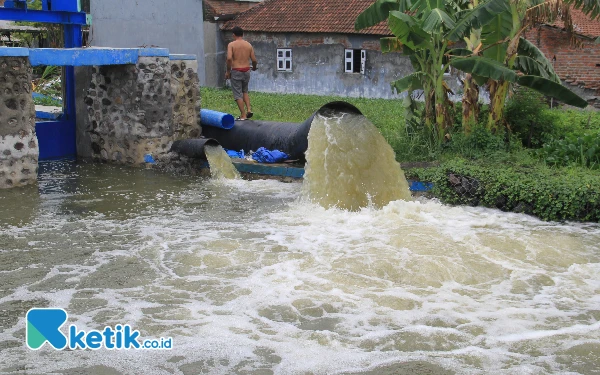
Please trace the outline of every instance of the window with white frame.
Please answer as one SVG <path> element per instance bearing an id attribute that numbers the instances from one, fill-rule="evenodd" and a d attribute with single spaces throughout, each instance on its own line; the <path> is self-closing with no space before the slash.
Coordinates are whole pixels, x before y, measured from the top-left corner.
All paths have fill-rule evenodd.
<path id="1" fill-rule="evenodd" d="M 277 49 L 277 70 L 280 71 L 292 71 L 292 50 L 290 49 Z"/>
<path id="2" fill-rule="evenodd" d="M 366 56 L 366 50 L 354 49 L 345 49 L 344 56 L 344 71 L 347 73 L 358 73 L 365 74 Z"/>

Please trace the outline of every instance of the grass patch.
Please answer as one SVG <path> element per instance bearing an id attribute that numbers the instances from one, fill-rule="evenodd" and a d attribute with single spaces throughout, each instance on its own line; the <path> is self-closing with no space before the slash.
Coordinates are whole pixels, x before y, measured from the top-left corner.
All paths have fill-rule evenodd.
<path id="1" fill-rule="evenodd" d="M 37 97 L 33 99 L 35 105 L 51 106 L 58 107 L 62 107 L 63 105 L 62 101 L 59 100 L 51 97 L 45 96 L 47 97 Z"/>
<path id="2" fill-rule="evenodd" d="M 571 109 L 567 110 L 558 109 L 546 110 L 556 118 L 556 123 L 559 133 L 564 136 L 571 134 L 575 135 L 594 134 L 600 134 L 600 111 L 588 110 L 575 110 Z"/>

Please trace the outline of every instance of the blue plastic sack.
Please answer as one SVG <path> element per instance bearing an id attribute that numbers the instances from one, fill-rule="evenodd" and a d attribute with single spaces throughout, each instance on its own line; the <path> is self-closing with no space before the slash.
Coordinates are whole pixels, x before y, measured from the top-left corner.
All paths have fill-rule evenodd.
<path id="1" fill-rule="evenodd" d="M 252 153 L 252 158 L 256 161 L 262 163 L 276 163 L 284 161 L 289 159 L 289 155 L 285 153 L 278 150 L 274 150 L 270 151 L 263 147 L 260 147 L 253 155 Z"/>
<path id="2" fill-rule="evenodd" d="M 239 152 L 233 150 L 229 150 L 225 149 L 226 152 L 230 158 L 237 158 L 244 159 L 245 157 L 245 155 L 244 150 L 240 150 Z"/>

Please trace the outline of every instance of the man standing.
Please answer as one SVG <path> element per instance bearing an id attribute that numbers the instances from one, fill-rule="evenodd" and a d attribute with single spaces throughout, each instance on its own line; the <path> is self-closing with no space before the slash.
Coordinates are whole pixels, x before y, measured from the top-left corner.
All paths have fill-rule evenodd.
<path id="1" fill-rule="evenodd" d="M 228 44 L 227 63 L 227 71 L 224 79 L 230 79 L 234 98 L 238 105 L 241 115 L 237 120 L 246 120 L 253 116 L 248 93 L 248 86 L 250 78 L 250 68 L 249 61 L 252 60 L 252 69 L 254 72 L 257 68 L 257 62 L 252 45 L 243 39 L 243 30 L 239 27 L 235 27 L 233 30 L 234 41 Z"/>

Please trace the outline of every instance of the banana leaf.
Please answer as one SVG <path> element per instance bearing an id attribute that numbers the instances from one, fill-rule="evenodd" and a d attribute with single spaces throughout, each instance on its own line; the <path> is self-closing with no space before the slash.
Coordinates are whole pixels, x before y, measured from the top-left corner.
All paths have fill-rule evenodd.
<path id="1" fill-rule="evenodd" d="M 499 62 L 488 58 L 477 56 L 471 56 L 473 57 L 459 58 L 454 58 L 450 63 L 450 65 L 464 72 L 473 74 L 478 76 L 495 80 L 503 80 L 511 82 L 515 82 L 517 78 L 516 72 L 508 68 Z"/>
<path id="2" fill-rule="evenodd" d="M 511 35 L 513 24 L 512 16 L 510 12 L 504 12 L 495 16 L 492 21 L 483 27 L 482 32 L 482 40 L 484 44 L 490 46 L 490 47 L 483 51 L 483 56 L 500 62 L 504 62 L 506 58 L 508 43 L 499 43 L 503 40 Z"/>
<path id="3" fill-rule="evenodd" d="M 588 104 L 587 101 L 580 97 L 564 86 L 548 79 L 536 76 L 526 75 L 518 78 L 517 82 L 519 85 L 527 87 L 547 96 L 550 96 L 566 104 L 581 108 L 585 108 Z"/>
<path id="4" fill-rule="evenodd" d="M 415 72 L 398 80 L 391 83 L 392 89 L 393 90 L 395 89 L 397 92 L 399 94 L 405 91 L 413 91 L 419 89 L 423 89 L 422 82 L 421 84 L 421 79 L 424 74 L 420 72 Z"/>
<path id="5" fill-rule="evenodd" d="M 551 76 L 548 71 L 544 69 L 543 65 L 537 61 L 527 56 L 516 56 L 514 68 L 519 71 L 520 71 L 526 75 L 537 76 L 545 78 L 553 81 L 557 83 L 561 83 L 560 78 L 555 74 Z"/>
<path id="6" fill-rule="evenodd" d="M 451 29 L 455 27 L 455 22 L 447 13 L 437 7 L 436 9 L 431 10 L 431 11 L 423 23 L 423 30 L 429 33 L 436 31 L 440 29 L 441 25 L 444 25 L 447 29 Z"/>
<path id="7" fill-rule="evenodd" d="M 548 60 L 544 54 L 532 43 L 524 38 L 520 38 L 518 47 L 517 51 L 519 56 L 526 56 L 534 60 L 539 64 L 541 69 L 546 73 L 544 74 L 537 74 L 550 79 L 557 83 L 561 82 L 552 65 Z M 533 75 L 535 74 L 530 74 L 523 72 L 529 75 Z"/>
<path id="8" fill-rule="evenodd" d="M 461 40 L 470 33 L 471 28 L 480 28 L 492 21 L 495 16 L 499 14 L 510 10 L 509 0 L 492 0 L 483 3 L 469 11 L 461 12 L 459 16 L 457 16 L 458 21 L 456 23 L 455 27 L 446 34 L 446 38 L 456 42 Z"/>
<path id="9" fill-rule="evenodd" d="M 419 47 L 426 48 L 430 47 L 430 37 L 428 33 L 423 30 L 414 18 L 404 13 L 396 11 L 391 11 L 388 23 L 393 34 L 399 39 L 401 43 L 406 45 L 413 50 Z"/>
<path id="10" fill-rule="evenodd" d="M 362 12 L 357 18 L 355 22 L 355 30 L 362 30 L 362 29 L 377 25 L 383 21 L 387 20 L 391 11 L 398 11 L 405 12 L 410 6 L 410 0 L 378 0 Z"/>

